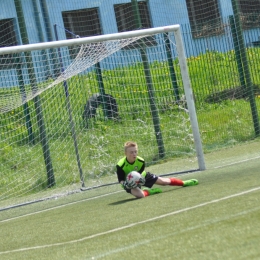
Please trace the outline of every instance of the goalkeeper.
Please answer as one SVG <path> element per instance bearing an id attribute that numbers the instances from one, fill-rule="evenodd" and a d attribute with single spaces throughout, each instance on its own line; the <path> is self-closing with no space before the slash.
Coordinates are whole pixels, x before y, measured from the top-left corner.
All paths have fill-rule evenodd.
<path id="1" fill-rule="evenodd" d="M 118 162 L 116 166 L 118 179 L 119 182 L 126 191 L 126 192 L 131 194 L 137 198 L 141 198 L 158 193 L 160 193 L 163 191 L 159 188 L 151 188 L 155 184 L 165 186 L 165 185 L 178 186 L 182 186 L 184 187 L 189 186 L 193 186 L 198 184 L 198 180 L 194 179 L 183 181 L 179 179 L 175 178 L 166 178 L 157 176 L 149 172 L 145 172 L 145 162 L 143 158 L 137 156 L 138 152 L 138 147 L 137 143 L 131 141 L 127 141 L 124 146 L 125 156 Z M 132 171 L 136 171 L 140 173 L 144 180 L 144 186 L 147 188 L 141 189 L 141 185 L 130 186 L 126 180 L 126 176 Z"/>

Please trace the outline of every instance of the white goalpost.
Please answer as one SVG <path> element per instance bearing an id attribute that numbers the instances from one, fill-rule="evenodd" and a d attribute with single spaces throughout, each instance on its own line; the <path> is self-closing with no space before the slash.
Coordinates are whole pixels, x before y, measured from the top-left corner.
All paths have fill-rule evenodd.
<path id="1" fill-rule="evenodd" d="M 198 161 L 200 171 L 201 170 L 205 170 L 205 166 L 204 157 L 200 135 L 197 117 L 196 113 L 194 100 L 188 71 L 188 67 L 186 62 L 186 58 L 183 45 L 182 38 L 180 31 L 180 29 L 179 29 L 175 31 L 174 30 L 176 43 L 178 53 L 181 72 L 184 86 L 184 90 L 185 94 L 191 122 L 193 135 L 195 144 Z"/>
<path id="2" fill-rule="evenodd" d="M 170 26 L 97 36 L 0 48 L 1 62 L 6 65 L 0 72 L 1 83 L 0 90 L 0 125 L 1 129 L 0 150 L 2 157 L 1 163 L 3 179 L 0 183 L 0 201 L 43 191 L 51 187 L 80 187 L 85 188 L 108 184 L 116 180 L 114 166 L 123 153 L 122 147 L 125 141 L 132 140 L 139 144 L 140 156 L 145 158 L 148 167 L 164 160 L 178 160 L 187 159 L 183 165 L 175 165 L 171 174 L 184 171 L 205 170 L 205 164 L 194 100 L 192 91 L 181 33 L 179 24 Z M 193 168 L 196 161 L 198 167 Z"/>

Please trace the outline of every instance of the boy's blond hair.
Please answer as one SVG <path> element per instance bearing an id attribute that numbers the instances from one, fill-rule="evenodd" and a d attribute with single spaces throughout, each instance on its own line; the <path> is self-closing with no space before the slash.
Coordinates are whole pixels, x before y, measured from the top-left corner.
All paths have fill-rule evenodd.
<path id="1" fill-rule="evenodd" d="M 129 147 L 136 147 L 137 149 L 137 143 L 132 141 L 128 141 L 124 144 L 124 148 L 125 152 Z"/>

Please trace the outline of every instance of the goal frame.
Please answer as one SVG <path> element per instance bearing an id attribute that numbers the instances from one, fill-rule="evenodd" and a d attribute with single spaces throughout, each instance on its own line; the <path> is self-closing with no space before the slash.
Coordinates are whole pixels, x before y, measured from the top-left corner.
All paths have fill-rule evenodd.
<path id="1" fill-rule="evenodd" d="M 195 105 L 186 59 L 185 51 L 181 33 L 181 28 L 179 24 L 175 24 L 177 25 L 172 25 L 161 27 L 152 28 L 118 33 L 87 37 L 73 39 L 48 42 L 6 47 L 0 48 L 0 55 L 34 51 L 39 50 L 55 48 L 60 48 L 60 47 L 77 45 L 94 43 L 97 42 L 102 42 L 112 40 L 123 39 L 141 36 L 149 36 L 155 34 L 162 33 L 166 33 L 173 32 L 175 37 L 176 42 L 176 46 L 184 88 L 185 95 L 189 114 L 194 141 L 195 148 L 198 162 L 199 170 L 206 170 L 204 156 L 200 134 Z"/>

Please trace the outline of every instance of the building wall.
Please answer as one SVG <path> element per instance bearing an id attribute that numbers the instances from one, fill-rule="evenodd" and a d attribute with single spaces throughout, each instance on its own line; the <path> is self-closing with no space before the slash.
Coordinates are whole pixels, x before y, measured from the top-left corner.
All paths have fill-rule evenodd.
<path id="1" fill-rule="evenodd" d="M 62 11 L 68 11 L 95 7 L 99 8 L 101 22 L 103 34 L 115 33 L 118 32 L 117 28 L 115 15 L 113 5 L 123 3 L 130 3 L 130 0 L 84 0 L 86 1 L 78 0 L 69 0 L 71 1 L 63 0 L 21 0 L 23 8 L 27 31 L 30 43 L 42 42 L 41 32 L 43 35 L 43 41 L 49 41 L 46 31 L 46 27 L 49 26 L 52 33 L 53 41 L 54 39 L 53 25 L 56 24 L 61 27 L 64 27 L 62 16 Z M 189 25 L 188 13 L 185 0 L 148 0 L 149 8 L 153 27 L 163 26 L 173 24 Z M 17 23 L 17 16 L 15 8 L 14 1 L 10 0 L 1 0 L 1 8 L 0 19 L 15 18 Z M 232 8 L 231 1 L 219 0 L 219 5 L 220 11 L 224 24 L 229 15 L 232 15 Z M 44 2 L 47 8 L 50 23 L 46 25 L 44 17 L 44 11 L 42 8 Z M 66 39 L 65 32 L 60 28 L 59 35 L 59 39 Z M 193 39 L 189 39 L 198 42 L 204 41 L 208 39 Z M 40 24 L 36 24 L 36 16 L 39 17 Z"/>
<path id="2" fill-rule="evenodd" d="M 113 4 L 130 3 L 130 0 L 69 0 L 21 0 L 24 14 L 29 43 L 34 43 L 55 40 L 54 29 L 54 24 L 58 24 L 58 39 L 62 40 L 66 38 L 62 16 L 62 11 L 68 11 L 95 7 L 99 9 L 102 30 L 103 34 L 118 33 Z M 222 35 L 215 37 L 209 37 L 194 39 L 189 32 L 190 29 L 187 9 L 185 0 L 149 0 L 148 2 L 152 26 L 155 27 L 173 24 L 182 24 L 183 36 L 185 44 L 187 57 L 196 56 L 208 50 L 224 52 L 233 49 L 232 39 L 228 44 L 222 44 L 226 35 Z M 15 8 L 14 1 L 10 0 L 1 0 L 1 8 L 0 19 L 15 18 L 18 42 L 21 42 L 17 21 L 17 16 Z M 232 8 L 231 1 L 219 0 L 220 12 L 225 24 L 229 15 L 232 15 Z M 245 41 L 247 46 L 252 41 L 257 41 L 259 37 L 255 34 L 251 34 L 252 30 L 245 31 Z M 6 81 L 6 71 L 0 71 L 0 80 Z M 39 64 L 41 63 L 40 57 L 33 61 Z M 50 68 L 52 68 L 51 64 L 47 64 Z M 49 74 L 44 72 L 47 78 Z M 13 80 L 14 84 L 17 84 L 16 80 Z M 26 83 L 29 78 L 25 78 Z M 150 57 L 153 59 L 157 57 Z M 118 59 L 114 57 L 112 59 Z M 42 67 L 46 67 L 46 64 Z M 12 72 L 12 78 L 14 73 Z"/>

